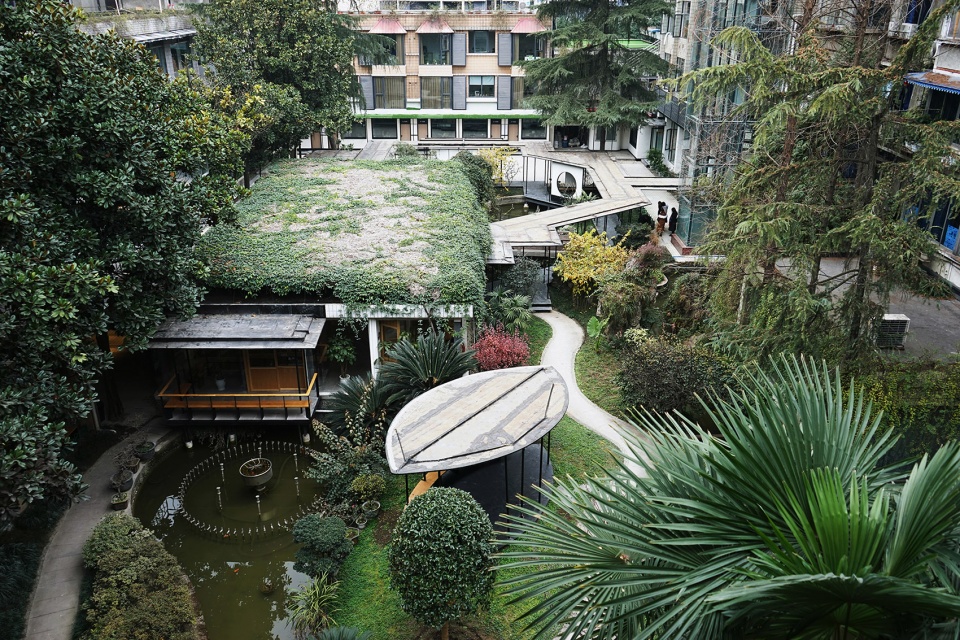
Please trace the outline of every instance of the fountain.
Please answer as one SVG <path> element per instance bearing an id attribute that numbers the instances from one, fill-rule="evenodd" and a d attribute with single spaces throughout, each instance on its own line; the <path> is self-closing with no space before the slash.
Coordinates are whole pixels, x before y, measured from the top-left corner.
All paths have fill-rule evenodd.
<path id="1" fill-rule="evenodd" d="M 269 482 L 273 476 L 273 467 L 272 463 L 269 459 L 261 457 L 257 457 L 243 463 L 240 467 L 240 474 L 246 486 L 253 488 L 258 492 L 262 492 L 266 490 Z"/>

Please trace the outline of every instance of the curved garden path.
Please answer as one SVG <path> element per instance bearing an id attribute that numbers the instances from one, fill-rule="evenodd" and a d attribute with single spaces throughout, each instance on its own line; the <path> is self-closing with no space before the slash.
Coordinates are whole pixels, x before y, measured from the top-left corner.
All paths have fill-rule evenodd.
<path id="1" fill-rule="evenodd" d="M 535 316 L 542 319 L 551 326 L 553 333 L 542 354 L 541 364 L 552 366 L 558 370 L 568 387 L 569 403 L 567 413 L 571 418 L 610 442 L 626 455 L 629 450 L 624 439 L 612 425 L 628 430 L 632 428 L 625 422 L 602 409 L 587 398 L 581 391 L 577 383 L 574 365 L 576 356 L 584 341 L 583 329 L 577 322 L 565 315 L 555 311 L 547 313 L 539 313 Z"/>

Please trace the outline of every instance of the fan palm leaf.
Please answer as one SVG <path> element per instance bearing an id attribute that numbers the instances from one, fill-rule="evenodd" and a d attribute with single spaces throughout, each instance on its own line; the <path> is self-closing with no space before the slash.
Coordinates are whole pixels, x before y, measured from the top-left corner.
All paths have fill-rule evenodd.
<path id="1" fill-rule="evenodd" d="M 609 475 L 579 483 L 567 478 L 549 489 L 551 509 L 529 501 L 504 524 L 521 532 L 515 542 L 535 552 L 505 552 L 509 566 L 535 569 L 503 582 L 514 599 L 537 602 L 523 616 L 545 638 L 562 626 L 569 637 L 597 639 L 768 637 L 772 638 L 903 637 L 939 620 L 960 616 L 958 545 L 960 525 L 960 449 L 950 444 L 908 472 L 902 467 L 883 467 L 880 461 L 895 442 L 853 383 L 848 387 L 825 367 L 794 358 L 775 362 L 770 373 L 751 374 L 742 392 L 704 402 L 720 433 L 716 437 L 679 415 L 635 414 L 636 430 L 623 432 L 632 452 Z"/>

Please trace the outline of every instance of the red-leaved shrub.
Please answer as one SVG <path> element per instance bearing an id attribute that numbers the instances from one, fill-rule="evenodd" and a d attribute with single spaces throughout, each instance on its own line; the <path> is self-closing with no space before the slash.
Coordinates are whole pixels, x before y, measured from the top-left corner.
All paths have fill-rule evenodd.
<path id="1" fill-rule="evenodd" d="M 529 355 L 529 349 L 526 338 L 517 332 L 511 334 L 506 331 L 501 324 L 495 327 L 485 327 L 481 332 L 479 338 L 473 346 L 475 357 L 481 371 L 487 371 L 524 365 Z"/>

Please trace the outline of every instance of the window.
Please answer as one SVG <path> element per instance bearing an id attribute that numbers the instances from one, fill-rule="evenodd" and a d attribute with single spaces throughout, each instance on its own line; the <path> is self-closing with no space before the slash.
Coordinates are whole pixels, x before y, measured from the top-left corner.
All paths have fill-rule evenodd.
<path id="1" fill-rule="evenodd" d="M 489 138 L 489 131 L 488 120 L 484 119 L 464 119 L 462 122 L 462 138 Z"/>
<path id="2" fill-rule="evenodd" d="M 495 32 L 491 31 L 469 31 L 469 53 L 474 54 L 491 53 L 495 53 Z"/>
<path id="3" fill-rule="evenodd" d="M 469 76 L 468 97 L 494 97 L 494 90 L 495 76 Z"/>
<path id="4" fill-rule="evenodd" d="M 342 136 L 345 139 L 366 139 L 367 135 L 366 126 L 366 121 L 354 121 L 350 129 L 344 132 Z"/>
<path id="5" fill-rule="evenodd" d="M 948 120 L 950 121 L 958 119 L 958 107 L 960 107 L 960 96 L 942 91 L 932 90 L 928 92 L 930 97 L 927 110 L 927 114 L 935 120 Z"/>
<path id="6" fill-rule="evenodd" d="M 384 119 L 371 119 L 372 131 L 372 139 L 398 139 L 398 120 L 392 119 Z"/>
<path id="7" fill-rule="evenodd" d="M 663 151 L 665 156 L 672 159 L 676 146 L 676 133 L 677 131 L 674 127 L 666 131 Z"/>
<path id="8" fill-rule="evenodd" d="M 546 128 L 540 120 L 536 119 L 523 119 L 521 122 L 521 139 L 546 139 Z"/>
<path id="9" fill-rule="evenodd" d="M 189 43 L 183 42 L 171 44 L 171 51 L 173 62 L 174 72 L 191 67 L 188 58 L 191 52 Z"/>
<path id="10" fill-rule="evenodd" d="M 419 36 L 420 42 L 420 63 L 426 65 L 451 65 L 451 34 L 422 34 Z"/>
<path id="11" fill-rule="evenodd" d="M 519 34 L 513 36 L 513 48 L 514 56 L 513 61 L 538 59 L 544 57 L 545 45 L 545 39 L 541 36 L 534 34 Z"/>
<path id="12" fill-rule="evenodd" d="M 960 40 L 960 12 L 956 12 L 951 18 L 943 30 L 944 31 L 943 35 L 945 39 L 956 40 Z"/>
<path id="13" fill-rule="evenodd" d="M 524 92 L 524 77 L 514 77 L 512 80 L 511 103 L 511 109 L 518 109 L 523 108 Z"/>
<path id="14" fill-rule="evenodd" d="M 629 140 L 629 144 L 635 149 L 637 148 L 638 140 L 638 135 L 639 127 L 633 127 L 630 129 Z"/>
<path id="15" fill-rule="evenodd" d="M 452 109 L 452 77 L 420 77 L 421 95 L 421 109 Z"/>
<path id="16" fill-rule="evenodd" d="M 452 119 L 448 120 L 435 120 L 430 120 L 431 137 L 436 138 L 456 138 L 456 121 Z"/>
<path id="17" fill-rule="evenodd" d="M 406 107 L 405 98 L 405 77 L 376 77 L 373 79 L 374 85 L 374 108 L 402 109 Z"/>
<path id="18" fill-rule="evenodd" d="M 159 46 L 149 47 L 149 51 L 155 55 L 157 59 L 160 70 L 164 72 L 165 74 L 168 73 L 164 48 L 162 45 L 157 45 Z"/>
<path id="19" fill-rule="evenodd" d="M 663 146 L 663 142 L 664 130 L 662 127 L 658 127 L 651 130 L 651 136 L 649 149 L 654 150 L 662 150 Z"/>
<path id="20" fill-rule="evenodd" d="M 404 34 L 383 35 L 382 38 L 391 40 L 391 43 L 384 43 L 384 57 L 381 64 L 390 65 L 400 65 L 405 64 L 404 53 Z"/>

